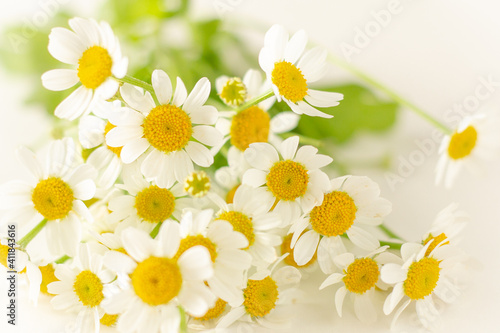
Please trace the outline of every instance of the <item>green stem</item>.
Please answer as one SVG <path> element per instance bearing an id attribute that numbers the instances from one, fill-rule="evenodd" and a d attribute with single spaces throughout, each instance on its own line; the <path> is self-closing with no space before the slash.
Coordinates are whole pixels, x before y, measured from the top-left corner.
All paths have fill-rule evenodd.
<path id="1" fill-rule="evenodd" d="M 269 91 L 260 96 L 254 98 L 248 101 L 240 106 L 236 109 L 236 112 L 239 112 L 247 109 L 269 98 L 273 96 L 274 94 L 273 90 L 269 90 Z"/>
<path id="2" fill-rule="evenodd" d="M 150 235 L 153 239 L 158 235 L 159 231 L 160 228 L 163 222 L 159 222 L 151 232 Z"/>
<path id="3" fill-rule="evenodd" d="M 383 224 L 378 226 L 387 236 L 393 239 L 398 239 L 396 240 L 405 241 L 401 237 L 396 234 L 391 230 Z"/>
<path id="4" fill-rule="evenodd" d="M 380 241 L 380 245 L 382 246 L 386 246 L 387 245 L 391 247 L 389 248 L 396 250 L 400 250 L 403 243 L 399 243 L 386 241 Z"/>
<path id="5" fill-rule="evenodd" d="M 57 264 L 61 264 L 65 262 L 70 259 L 70 257 L 66 255 L 65 255 L 61 257 L 54 262 Z"/>
<path id="6" fill-rule="evenodd" d="M 178 307 L 180 314 L 181 318 L 180 327 L 180 333 L 187 333 L 187 322 L 186 315 L 185 311 L 182 306 L 178 306 Z"/>
<path id="7" fill-rule="evenodd" d="M 44 219 L 19 241 L 18 244 L 21 248 L 25 249 L 30 242 L 31 242 L 43 228 L 47 223 L 49 221 L 46 219 Z"/>
<path id="8" fill-rule="evenodd" d="M 406 99 L 400 96 L 392 90 L 374 79 L 355 67 L 331 54 L 329 54 L 329 60 L 333 63 L 347 70 L 359 78 L 382 91 L 385 93 L 395 101 L 407 107 L 422 118 L 430 123 L 439 129 L 444 133 L 448 135 L 453 133 L 449 127 L 442 123 L 414 104 Z"/>
<path id="9" fill-rule="evenodd" d="M 114 78 L 120 82 L 125 83 L 126 83 L 139 87 L 151 93 L 152 96 L 154 100 L 157 105 L 161 105 L 160 104 L 155 93 L 154 89 L 152 85 L 148 83 L 133 77 L 126 75 L 126 76 L 120 79 L 116 78 Z"/>
<path id="10" fill-rule="evenodd" d="M 322 141 L 299 134 L 292 132 L 286 132 L 288 133 L 284 133 L 280 134 L 285 138 L 288 138 L 294 136 L 298 136 L 301 144 L 306 144 L 315 146 L 316 148 L 320 148 L 323 144 L 323 142 Z"/>

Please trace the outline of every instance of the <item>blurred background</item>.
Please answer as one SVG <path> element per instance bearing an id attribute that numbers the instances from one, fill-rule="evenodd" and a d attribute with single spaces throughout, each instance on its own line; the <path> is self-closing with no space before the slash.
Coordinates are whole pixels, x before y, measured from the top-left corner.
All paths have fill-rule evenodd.
<path id="1" fill-rule="evenodd" d="M 68 93 L 47 91 L 41 86 L 40 75 L 47 70 L 62 66 L 47 53 L 48 34 L 53 26 L 67 27 L 67 19 L 74 16 L 92 17 L 109 21 L 130 61 L 129 74 L 148 81 L 153 68 L 165 69 L 171 76 L 181 76 L 190 90 L 199 77 L 206 76 L 212 81 L 220 74 L 241 75 L 250 67 L 258 68 L 257 58 L 266 30 L 275 22 L 284 25 L 291 34 L 300 29 L 307 31 L 311 45 L 323 45 L 339 60 L 360 69 L 451 127 L 463 116 L 478 113 L 498 113 L 500 109 L 500 5 L 497 1 L 447 0 L 362 0 L 349 2 L 337 0 L 195 0 L 191 1 L 177 0 L 93 0 L 84 2 L 73 0 L 26 0 L 2 5 L 0 16 L 1 41 L 0 56 L 0 94 L 2 102 L 0 128 L 0 183 L 26 175 L 15 157 L 16 146 L 23 145 L 36 149 L 53 137 L 59 137 L 67 123 L 53 119 L 52 110 Z M 406 108 L 342 68 L 333 64 L 317 87 L 345 93 L 345 102 L 329 111 L 336 116 L 331 120 L 303 119 L 296 132 L 324 140 L 323 149 L 335 158 L 334 174 L 368 175 L 380 184 L 383 196 L 393 201 L 393 211 L 386 224 L 406 239 L 417 241 L 429 227 L 437 213 L 451 202 L 456 202 L 471 215 L 471 222 L 465 230 L 462 246 L 472 257 L 471 280 L 464 292 L 453 305 L 440 309 L 443 321 L 443 332 L 496 332 L 500 326 L 500 283 L 500 197 L 497 191 L 500 184 L 500 162 L 490 163 L 480 179 L 462 171 L 453 189 L 434 186 L 434 169 L 437 161 L 439 141 L 435 139 L 435 129 Z M 376 325 L 368 327 L 358 322 L 350 310 L 345 310 L 342 320 L 335 313 L 332 287 L 320 293 L 315 289 L 325 277 L 315 273 L 303 286 L 309 294 L 308 303 L 294 306 L 293 326 L 296 333 L 310 328 L 318 332 L 354 331 L 387 332 L 391 317 L 380 316 Z M 13 329 L 1 321 L 2 332 L 72 332 L 71 317 L 53 311 L 44 297 L 35 308 L 20 296 L 19 326 Z M 417 322 L 409 310 L 401 319 L 396 332 L 426 332 Z M 244 326 L 236 327 L 233 332 L 268 332 Z M 284 108 L 279 104 L 273 112 Z"/>

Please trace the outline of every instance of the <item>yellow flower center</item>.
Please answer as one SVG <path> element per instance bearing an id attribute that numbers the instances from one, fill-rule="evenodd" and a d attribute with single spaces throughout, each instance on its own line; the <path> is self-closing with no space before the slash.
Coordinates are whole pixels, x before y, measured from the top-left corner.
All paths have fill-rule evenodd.
<path id="1" fill-rule="evenodd" d="M 193 132 L 191 120 L 188 114 L 181 109 L 173 105 L 161 105 L 152 109 L 148 115 L 144 120 L 143 126 L 144 130 L 144 136 L 153 147 L 163 152 L 168 153 L 180 150 L 186 146 Z"/>
<path id="2" fill-rule="evenodd" d="M 8 245 L 4 245 L 0 244 L 0 263 L 4 266 L 9 270 L 12 270 L 12 266 L 9 265 L 15 265 L 15 259 L 17 254 L 15 254 L 11 250 L 11 254 L 9 257 L 9 249 L 11 249 Z M 19 272 L 21 274 L 26 273 L 26 268 L 23 269 L 23 270 Z M 9 261 L 10 258 L 10 263 Z"/>
<path id="3" fill-rule="evenodd" d="M 176 260 L 188 249 L 198 245 L 204 246 L 209 252 L 211 257 L 212 262 L 214 262 L 217 256 L 216 245 L 208 238 L 201 235 L 194 236 L 188 236 L 181 240 L 179 248 L 177 253 L 174 258 Z"/>
<path id="4" fill-rule="evenodd" d="M 73 289 L 79 298 L 80 302 L 85 306 L 94 307 L 100 304 L 104 298 L 103 291 L 103 285 L 101 281 L 97 275 L 88 270 L 84 270 L 78 274 L 73 285 Z"/>
<path id="5" fill-rule="evenodd" d="M 194 172 L 189 176 L 186 179 L 184 183 L 184 190 L 192 196 L 195 197 L 202 197 L 207 194 L 211 187 L 210 179 L 207 174 L 203 170 L 198 172 Z"/>
<path id="6" fill-rule="evenodd" d="M 101 319 L 100 318 L 100 323 L 105 326 L 111 327 L 115 326 L 116 323 L 118 318 L 118 314 L 115 314 L 113 315 L 105 313 Z"/>
<path id="7" fill-rule="evenodd" d="M 439 279 L 440 270 L 439 263 L 437 260 L 431 257 L 423 257 L 420 261 L 412 263 L 409 268 L 406 280 L 404 282 L 404 293 L 413 300 L 423 299 L 425 297 L 431 294 L 436 286 Z"/>
<path id="8" fill-rule="evenodd" d="M 239 188 L 240 184 L 237 185 L 233 187 L 233 188 L 229 190 L 226 196 L 226 202 L 230 204 L 231 203 L 233 203 L 235 193 L 238 188 Z"/>
<path id="9" fill-rule="evenodd" d="M 139 217 L 148 222 L 155 223 L 164 221 L 172 215 L 175 207 L 175 198 L 171 192 L 167 189 L 159 187 L 155 185 L 151 185 L 150 187 L 144 189 L 136 195 L 135 206 Z"/>
<path id="10" fill-rule="evenodd" d="M 59 178 L 55 177 L 50 177 L 39 182 L 34 189 L 32 193 L 32 201 L 36 210 L 47 220 L 56 220 L 66 217 L 73 207 L 73 202 L 75 199 L 72 190 L 68 184 Z"/>
<path id="11" fill-rule="evenodd" d="M 236 77 L 228 80 L 223 87 L 219 96 L 225 104 L 232 106 L 238 106 L 242 104 L 246 100 L 247 94 L 246 86 L 241 80 L 241 79 Z"/>
<path id="12" fill-rule="evenodd" d="M 455 132 L 452 136 L 448 148 L 448 153 L 451 158 L 457 160 L 465 157 L 469 155 L 474 148 L 476 144 L 477 138 L 477 132 L 475 128 L 469 125 L 465 130 L 459 133 Z"/>
<path id="13" fill-rule="evenodd" d="M 167 303 L 177 296 L 182 286 L 182 277 L 178 266 L 175 260 L 167 258 L 154 257 L 150 257 L 138 264 L 132 275 L 132 283 L 135 293 L 147 304 L 155 306 Z"/>
<path id="14" fill-rule="evenodd" d="M 112 147 L 106 144 L 106 146 L 108 149 L 114 153 L 119 157 L 120 157 L 121 151 L 123 147 Z M 104 136 L 106 136 L 110 130 L 117 127 L 108 121 L 105 127 L 104 132 Z"/>
<path id="15" fill-rule="evenodd" d="M 299 70 L 296 66 L 289 62 L 283 61 L 274 64 L 274 68 L 271 75 L 273 84 L 277 86 L 280 95 L 281 95 L 290 101 L 294 103 L 303 100 L 307 93 L 308 89 L 306 80 L 300 69 Z"/>
<path id="16" fill-rule="evenodd" d="M 42 276 L 42 280 L 40 286 L 40 291 L 45 294 L 48 295 L 53 295 L 48 292 L 48 287 L 47 289 L 48 284 L 52 283 L 53 282 L 59 281 L 59 280 L 55 275 L 55 270 L 52 264 L 48 264 L 48 265 L 39 267 Z"/>
<path id="17" fill-rule="evenodd" d="M 374 287 L 377 282 L 379 278 L 379 268 L 377 264 L 373 259 L 369 258 L 361 258 L 353 261 L 348 267 L 346 273 L 344 270 L 345 275 L 343 281 L 347 289 L 351 292 L 359 294 L 363 294 L 367 291 Z"/>
<path id="18" fill-rule="evenodd" d="M 432 251 L 436 248 L 436 246 L 448 238 L 446 236 L 444 233 L 439 234 L 441 235 L 435 236 L 429 235 L 426 240 L 424 240 L 423 244 L 425 245 L 430 242 L 432 242 L 427 249 L 426 252 L 425 256 L 429 256 Z M 440 245 L 444 245 L 449 244 L 449 242 L 445 242 Z"/>
<path id="19" fill-rule="evenodd" d="M 300 163 L 289 160 L 275 162 L 266 178 L 268 188 L 277 199 L 291 201 L 297 199 L 305 194 L 309 180 L 309 176 L 305 167 Z"/>
<path id="20" fill-rule="evenodd" d="M 340 191 L 334 191 L 325 195 L 322 204 L 313 208 L 310 214 L 310 222 L 314 230 L 318 233 L 325 236 L 338 236 L 344 234 L 353 225 L 357 209 L 353 200 L 347 193 Z"/>
<path id="21" fill-rule="evenodd" d="M 218 220 L 224 220 L 229 222 L 233 226 L 233 230 L 242 233 L 247 239 L 249 244 L 247 249 L 252 246 L 255 241 L 255 235 L 253 227 L 252 219 L 240 212 L 234 211 L 229 211 L 227 212 L 223 212 L 219 215 Z"/>
<path id="22" fill-rule="evenodd" d="M 316 261 L 317 257 L 317 252 L 315 252 L 312 258 L 305 264 L 300 266 L 295 262 L 294 257 L 294 251 L 295 250 L 290 247 L 291 241 L 293 234 L 288 234 L 290 235 L 285 236 L 281 245 L 281 254 L 283 255 L 287 253 L 289 253 L 289 254 L 286 258 L 285 256 L 284 262 L 288 265 L 298 268 L 301 268 L 309 266 Z"/>
<path id="23" fill-rule="evenodd" d="M 194 318 L 201 321 L 205 321 L 217 318 L 224 312 L 226 308 L 227 302 L 219 298 L 216 302 L 214 306 L 215 307 L 210 308 L 204 316 L 200 317 L 196 317 Z"/>
<path id="24" fill-rule="evenodd" d="M 89 89 L 95 89 L 101 85 L 107 78 L 111 76 L 112 60 L 108 52 L 105 48 L 98 46 L 93 46 L 84 51 L 82 56 L 78 62 L 78 77 L 83 86 Z"/>
<path id="25" fill-rule="evenodd" d="M 278 290 L 276 282 L 270 277 L 268 276 L 261 280 L 248 280 L 247 286 L 244 290 L 244 305 L 247 312 L 254 317 L 262 317 L 268 314 L 271 310 L 275 308 L 278 297 Z"/>
<path id="26" fill-rule="evenodd" d="M 253 106 L 236 114 L 232 119 L 230 131 L 231 144 L 240 150 L 243 151 L 247 149 L 251 143 L 258 142 L 267 142 L 270 128 L 270 115 L 257 106 Z"/>

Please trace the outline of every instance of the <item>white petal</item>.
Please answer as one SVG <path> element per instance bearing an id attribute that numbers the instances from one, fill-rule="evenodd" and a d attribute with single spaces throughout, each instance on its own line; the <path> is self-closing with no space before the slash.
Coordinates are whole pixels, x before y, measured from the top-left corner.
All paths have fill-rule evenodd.
<path id="1" fill-rule="evenodd" d="M 162 247 L 163 253 L 168 257 L 173 257 L 177 252 L 179 248 L 180 242 L 180 237 L 179 224 L 176 222 L 170 220 L 166 220 L 162 225 L 159 232 L 158 237 L 160 243 Z"/>
<path id="2" fill-rule="evenodd" d="M 298 62 L 297 66 L 302 72 L 308 83 L 316 81 L 324 75 L 325 71 L 323 66 L 327 56 L 327 50 L 321 47 L 315 47 L 304 54 Z"/>
<path id="3" fill-rule="evenodd" d="M 266 178 L 267 174 L 264 171 L 256 169 L 248 169 L 243 175 L 242 179 L 242 183 L 253 187 L 257 187 L 261 186 L 266 183 Z"/>
<path id="4" fill-rule="evenodd" d="M 271 131 L 274 133 L 284 133 L 290 131 L 296 127 L 297 127 L 300 117 L 296 113 L 288 111 L 284 111 L 286 112 L 281 112 L 273 117 L 270 124 Z"/>
<path id="5" fill-rule="evenodd" d="M 201 144 L 193 141 L 190 141 L 185 149 L 189 156 L 193 161 L 193 162 L 202 167 L 209 167 L 214 161 L 212 154 L 211 155 L 210 150 Z"/>
<path id="6" fill-rule="evenodd" d="M 303 101 L 300 101 L 296 104 L 289 102 L 287 103 L 295 113 L 300 114 L 304 114 L 315 117 L 330 118 L 334 116 L 329 114 L 320 111 L 307 103 Z"/>
<path id="7" fill-rule="evenodd" d="M 107 100 L 111 98 L 115 95 L 118 90 L 119 86 L 119 83 L 114 79 L 110 77 L 108 77 L 105 81 L 96 88 L 94 92 L 94 96 L 103 101 Z"/>
<path id="8" fill-rule="evenodd" d="M 363 229 L 353 225 L 350 229 L 346 232 L 350 240 L 357 246 L 363 249 L 368 251 L 372 251 L 379 247 L 380 245 L 379 241 L 375 237 L 374 235 Z"/>
<path id="9" fill-rule="evenodd" d="M 64 119 L 70 120 L 75 120 L 87 111 L 90 105 L 92 98 L 93 94 L 92 90 L 87 88 L 83 86 L 80 86 L 74 91 L 55 108 L 54 114 L 58 117 Z"/>
<path id="10" fill-rule="evenodd" d="M 143 135 L 143 128 L 138 126 L 133 127 L 131 126 L 120 126 L 114 128 L 110 130 L 106 136 L 106 142 L 109 146 L 114 147 L 121 147 L 127 144 L 132 141 L 141 139 Z"/>
<path id="11" fill-rule="evenodd" d="M 295 262 L 300 266 L 304 265 L 310 261 L 316 251 L 319 241 L 319 235 L 315 231 L 311 230 L 304 234 L 300 237 L 295 245 L 293 253 Z"/>
<path id="12" fill-rule="evenodd" d="M 148 91 L 144 95 L 144 93 L 134 86 L 128 84 L 124 84 L 120 89 L 120 93 L 126 104 L 132 108 L 141 112 L 145 114 L 149 113 L 155 106 L 154 101 Z"/>
<path id="13" fill-rule="evenodd" d="M 271 52 L 271 58 L 275 61 L 282 60 L 284 56 L 286 46 L 288 42 L 288 34 L 286 30 L 280 25 L 273 25 L 266 33 L 264 43 L 265 48 L 269 48 Z"/>
<path id="14" fill-rule="evenodd" d="M 323 91 L 308 89 L 307 95 L 305 98 L 306 101 L 312 105 L 318 107 L 330 107 L 335 106 L 339 104 L 338 102 L 343 99 L 343 94 L 333 92 Z"/>
<path id="15" fill-rule="evenodd" d="M 403 270 L 401 266 L 393 263 L 384 264 L 381 270 L 381 278 L 384 282 L 389 284 L 393 284 L 401 282 L 405 280 L 407 274 L 405 270 Z"/>
<path id="16" fill-rule="evenodd" d="M 303 52 L 306 46 L 308 39 L 306 34 L 304 30 L 300 30 L 292 36 L 288 42 L 286 47 L 284 56 L 284 60 L 294 64 L 298 59 Z"/>
<path id="17" fill-rule="evenodd" d="M 400 282 L 394 286 L 393 291 L 389 295 L 385 301 L 384 303 L 383 310 L 386 315 L 390 314 L 401 300 L 402 299 L 404 295 L 403 282 Z"/>
<path id="18" fill-rule="evenodd" d="M 293 160 L 298 147 L 299 141 L 299 137 L 297 136 L 293 136 L 283 141 L 279 148 L 279 150 L 284 160 Z"/>
<path id="19" fill-rule="evenodd" d="M 138 262 L 142 262 L 143 261 L 155 253 L 155 244 L 152 239 L 145 231 L 133 228 L 128 228 L 123 231 L 121 236 L 123 245 L 127 253 L 132 257 Z"/>
<path id="20" fill-rule="evenodd" d="M 204 125 L 200 125 L 198 126 L 193 127 L 193 132 L 192 136 L 197 140 L 206 145 L 210 146 L 214 146 L 219 145 L 223 138 L 221 133 L 213 127 Z"/>
<path id="21" fill-rule="evenodd" d="M 172 95 L 172 84 L 169 77 L 166 72 L 162 70 L 157 69 L 152 72 L 152 84 L 156 95 L 160 104 L 168 104 Z"/>
<path id="22" fill-rule="evenodd" d="M 114 251 L 108 251 L 104 256 L 104 263 L 107 267 L 113 271 L 117 272 L 132 273 L 135 268 L 136 268 L 137 264 L 135 261 L 128 256 L 120 252 Z"/>
<path id="23" fill-rule="evenodd" d="M 196 109 L 197 107 L 201 106 L 205 103 L 209 96 L 210 92 L 210 81 L 205 77 L 199 80 L 191 92 L 186 99 L 183 105 L 183 109 L 188 111 L 192 109 Z"/>
<path id="24" fill-rule="evenodd" d="M 213 294 L 208 287 L 207 287 L 201 282 L 197 282 L 185 281 L 180 293 L 178 297 L 181 304 L 185 309 L 187 313 L 193 316 L 197 317 L 202 316 L 215 304 L 216 298 Z"/>
<path id="25" fill-rule="evenodd" d="M 124 145 L 121 151 L 120 156 L 124 164 L 128 164 L 134 161 L 148 149 L 150 145 L 147 139 L 142 138 L 135 140 L 131 141 Z"/>
<path id="26" fill-rule="evenodd" d="M 411 257 L 417 254 L 421 251 L 423 247 L 422 244 L 414 243 L 406 243 L 401 246 L 401 254 L 403 261 L 404 262 L 408 261 Z"/>
<path id="27" fill-rule="evenodd" d="M 209 279 L 213 274 L 213 269 L 210 254 L 206 248 L 200 245 L 197 245 L 186 250 L 180 257 L 178 261 L 183 279 L 188 280 L 197 280 L 201 281 Z"/>
<path id="28" fill-rule="evenodd" d="M 42 85 L 47 89 L 54 91 L 60 91 L 65 90 L 73 86 L 79 82 L 79 77 L 78 79 L 77 71 L 72 69 L 53 69 L 55 70 L 50 70 L 44 73 L 41 78 L 42 80 Z"/>
<path id="29" fill-rule="evenodd" d="M 36 181 L 44 177 L 43 172 L 43 168 L 35 154 L 27 148 L 22 146 L 16 150 L 16 154 L 18 159 L 28 170 L 34 177 Z"/>
<path id="30" fill-rule="evenodd" d="M 374 323 L 377 319 L 377 314 L 371 299 L 371 292 L 367 292 L 362 295 L 355 295 L 354 302 L 354 310 L 356 315 L 363 323 L 370 324 Z"/>
<path id="31" fill-rule="evenodd" d="M 209 105 L 204 105 L 202 106 L 194 107 L 190 109 L 184 109 L 189 115 L 191 119 L 192 123 L 196 124 L 213 125 L 215 124 L 218 118 L 218 113 L 217 109 L 213 106 Z"/>
<path id="32" fill-rule="evenodd" d="M 76 17 L 69 20 L 69 25 L 75 32 L 80 38 L 85 45 L 100 45 L 100 31 L 99 26 L 95 20 Z"/>
<path id="33" fill-rule="evenodd" d="M 334 262 L 337 266 L 343 270 L 347 270 L 348 267 L 355 259 L 354 255 L 351 253 L 343 253 L 339 255 L 334 257 Z"/>
<path id="34" fill-rule="evenodd" d="M 269 170 L 275 162 L 279 161 L 278 153 L 274 147 L 267 143 L 252 143 L 249 148 L 245 150 L 244 154 L 245 160 L 253 167 L 262 170 Z"/>
<path id="35" fill-rule="evenodd" d="M 244 316 L 246 312 L 245 307 L 241 306 L 239 307 L 233 308 L 232 310 L 223 317 L 221 319 L 217 324 L 217 328 L 225 329 L 231 325 L 243 316 Z"/>
<path id="36" fill-rule="evenodd" d="M 342 287 L 338 289 L 335 295 L 335 304 L 337 312 L 340 317 L 342 317 L 342 310 L 343 302 L 347 293 L 347 290 L 345 286 L 342 286 Z"/>
<path id="37" fill-rule="evenodd" d="M 319 289 L 321 290 L 328 286 L 341 282 L 344 276 L 343 274 L 338 273 L 334 273 L 332 274 L 326 278 L 320 286 Z"/>
<path id="38" fill-rule="evenodd" d="M 56 27 L 51 30 L 49 37 L 49 41 L 48 48 L 49 52 L 53 57 L 62 62 L 69 64 L 77 64 L 79 60 L 86 48 L 86 47 L 78 36 L 73 32 L 69 30 L 64 28 Z"/>
<path id="39" fill-rule="evenodd" d="M 177 80 L 175 92 L 172 100 L 172 104 L 179 107 L 180 106 L 184 103 L 187 97 L 187 91 L 183 82 L 178 76 Z"/>

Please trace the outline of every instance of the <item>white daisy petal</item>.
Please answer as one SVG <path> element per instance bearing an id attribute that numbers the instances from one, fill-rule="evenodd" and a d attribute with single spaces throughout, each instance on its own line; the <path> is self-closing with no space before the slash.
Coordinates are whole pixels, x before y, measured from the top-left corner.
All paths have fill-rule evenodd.
<path id="1" fill-rule="evenodd" d="M 210 278 L 213 274 L 212 262 L 211 259 L 210 254 L 206 248 L 202 246 L 198 245 L 188 249 L 179 257 L 178 261 L 183 279 L 188 280 L 206 280 Z"/>
<path id="2" fill-rule="evenodd" d="M 298 59 L 303 52 L 306 46 L 308 39 L 306 34 L 304 30 L 300 30 L 294 34 L 287 43 L 284 55 L 284 60 L 294 64 Z"/>
<path id="3" fill-rule="evenodd" d="M 325 74 L 324 68 L 321 64 L 324 64 L 327 56 L 327 50 L 321 47 L 315 47 L 304 54 L 297 63 L 297 67 L 302 71 L 302 73 L 308 82 L 314 82 L 321 78 Z"/>
<path id="4" fill-rule="evenodd" d="M 149 113 L 155 106 L 154 101 L 148 91 L 145 94 L 140 90 L 134 86 L 129 84 L 125 84 L 120 88 L 120 92 L 123 99 L 128 106 L 145 114 Z"/>
<path id="5" fill-rule="evenodd" d="M 375 237 L 374 235 L 363 229 L 354 225 L 346 232 L 350 240 L 357 246 L 363 249 L 368 251 L 372 251 L 379 247 L 380 245 L 379 241 Z"/>
<path id="6" fill-rule="evenodd" d="M 205 77 L 199 80 L 191 92 L 188 96 L 183 104 L 183 109 L 188 111 L 188 114 L 190 109 L 195 109 L 201 106 L 205 103 L 209 96 L 210 92 L 210 81 Z"/>
<path id="7" fill-rule="evenodd" d="M 264 185 L 266 182 L 266 178 L 267 174 L 264 171 L 256 169 L 248 169 L 243 175 L 242 179 L 242 183 L 253 187 L 258 187 Z"/>
<path id="8" fill-rule="evenodd" d="M 121 236 L 124 247 L 127 253 L 138 262 L 143 261 L 155 253 L 155 245 L 152 239 L 145 231 L 137 229 L 132 228 L 128 228 L 123 231 Z"/>
<path id="9" fill-rule="evenodd" d="M 319 107 L 328 107 L 335 106 L 339 104 L 338 102 L 343 99 L 343 94 L 338 93 L 334 92 L 323 91 L 308 89 L 307 95 L 305 98 L 306 101 L 312 105 Z"/>
<path id="10" fill-rule="evenodd" d="M 252 143 L 249 148 L 245 150 L 244 155 L 247 162 L 253 167 L 262 170 L 269 170 L 275 162 L 279 161 L 278 153 L 274 147 L 267 143 Z"/>
<path id="11" fill-rule="evenodd" d="M 393 290 L 386 299 L 384 303 L 383 310 L 384 314 L 389 315 L 394 309 L 404 296 L 403 282 L 399 282 L 394 286 Z"/>
<path id="12" fill-rule="evenodd" d="M 106 142 L 109 146 L 114 147 L 121 147 L 127 144 L 132 141 L 141 139 L 143 135 L 143 131 L 142 127 L 120 126 L 112 129 L 107 133 L 106 138 Z"/>
<path id="13" fill-rule="evenodd" d="M 405 280 L 407 275 L 405 270 L 403 270 L 401 266 L 393 263 L 388 263 L 383 266 L 381 270 L 381 278 L 385 283 L 392 284 L 398 283 Z"/>
<path id="14" fill-rule="evenodd" d="M 221 133 L 213 127 L 211 126 L 202 125 L 198 125 L 198 126 L 193 127 L 193 132 L 192 136 L 197 140 L 204 144 L 208 145 L 209 146 L 214 146 L 219 145 L 223 138 Z"/>
<path id="15" fill-rule="evenodd" d="M 52 29 L 49 38 L 48 50 L 51 55 L 58 60 L 64 63 L 71 64 L 77 64 L 83 53 L 86 47 L 78 36 L 73 32 L 67 29 L 57 27 Z"/>
<path id="16" fill-rule="evenodd" d="M 159 232 L 158 237 L 160 243 L 162 247 L 163 253 L 168 257 L 173 257 L 177 252 L 179 248 L 180 242 L 180 232 L 178 223 L 170 220 L 166 220 L 162 225 Z"/>
<path id="17" fill-rule="evenodd" d="M 186 151 L 193 162 L 202 167 L 208 167 L 213 164 L 214 160 L 213 156 L 210 152 L 210 150 L 201 144 L 191 140 L 185 148 Z"/>
<path id="18" fill-rule="evenodd" d="M 27 168 L 30 173 L 34 176 L 35 180 L 42 179 L 44 175 L 43 174 L 43 168 L 35 154 L 27 148 L 21 145 L 16 151 L 17 157 L 22 164 Z"/>
<path id="19" fill-rule="evenodd" d="M 179 107 L 184 103 L 187 97 L 187 91 L 183 82 L 178 76 L 174 95 L 172 99 L 172 104 Z"/>
<path id="20" fill-rule="evenodd" d="M 152 72 L 152 83 L 154 90 L 159 102 L 162 104 L 168 104 L 172 96 L 172 84 L 168 75 L 165 71 L 157 69 Z"/>
<path id="21" fill-rule="evenodd" d="M 79 77 L 78 79 L 77 71 L 72 69 L 53 69 L 55 70 L 50 70 L 44 73 L 41 78 L 42 80 L 42 85 L 47 89 L 54 91 L 60 91 L 65 90 L 73 86 L 79 82 Z"/>
<path id="22" fill-rule="evenodd" d="M 83 86 L 80 86 L 74 91 L 56 107 L 54 113 L 58 118 L 66 119 L 71 121 L 76 119 L 89 110 L 90 103 L 91 103 L 93 94 L 91 90 Z"/>
<path id="23" fill-rule="evenodd" d="M 124 164 L 128 164 L 134 161 L 148 149 L 150 145 L 147 139 L 142 138 L 132 141 L 131 141 L 124 145 L 121 151 L 120 156 Z"/>
<path id="24" fill-rule="evenodd" d="M 193 316 L 199 317 L 204 315 L 214 304 L 216 300 L 215 296 L 211 292 L 209 288 L 208 288 L 201 282 L 183 281 L 183 287 L 179 295 L 178 294 L 179 301 L 185 309 L 187 313 Z"/>
<path id="25" fill-rule="evenodd" d="M 243 316 L 244 316 L 246 312 L 245 307 L 242 306 L 234 308 L 218 322 L 217 327 L 218 328 L 223 329 L 227 328 Z"/>
<path id="26" fill-rule="evenodd" d="M 364 295 L 356 295 L 354 299 L 354 310 L 356 315 L 363 323 L 370 324 L 374 323 L 377 319 L 377 314 L 371 299 L 371 294 L 367 291 Z"/>
<path id="27" fill-rule="evenodd" d="M 134 260 L 128 256 L 120 252 L 114 251 L 107 251 L 104 256 L 104 264 L 113 271 L 129 273 L 132 273 L 137 266 Z"/>
<path id="28" fill-rule="evenodd" d="M 292 130 L 297 127 L 300 117 L 296 113 L 288 111 L 284 111 L 286 112 L 281 112 L 274 116 L 271 120 L 270 127 L 273 133 L 284 133 Z"/>
<path id="29" fill-rule="evenodd" d="M 297 136 L 293 136 L 283 141 L 279 148 L 279 152 L 280 152 L 284 160 L 293 160 L 298 147 L 299 141 L 299 137 Z"/>
<path id="30" fill-rule="evenodd" d="M 310 230 L 301 236 L 297 241 L 295 245 L 293 254 L 295 262 L 300 266 L 304 265 L 310 261 L 316 251 L 319 241 L 319 234 L 312 230 Z"/>
<path id="31" fill-rule="evenodd" d="M 343 274 L 337 273 L 333 273 L 325 279 L 319 288 L 321 290 L 328 286 L 341 282 L 344 276 Z"/>
<path id="32" fill-rule="evenodd" d="M 190 109 L 185 109 L 189 115 L 191 119 L 191 121 L 195 124 L 214 125 L 218 118 L 218 113 L 217 109 L 213 106 L 209 105 L 204 105 L 200 106 L 197 106 Z"/>
<path id="33" fill-rule="evenodd" d="M 342 317 L 342 310 L 343 302 L 347 293 L 347 290 L 345 286 L 342 286 L 342 287 L 338 289 L 335 295 L 335 304 L 337 312 L 340 317 Z"/>

